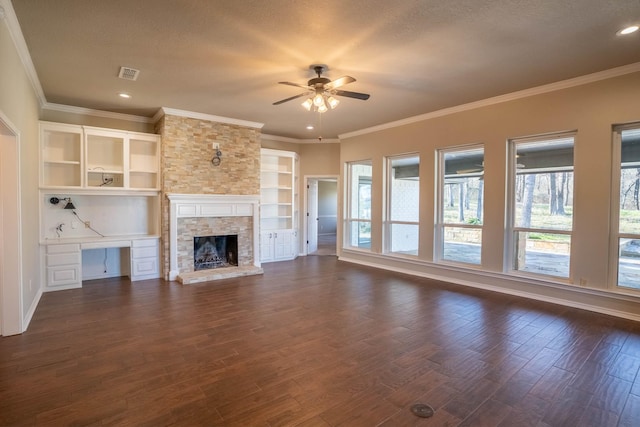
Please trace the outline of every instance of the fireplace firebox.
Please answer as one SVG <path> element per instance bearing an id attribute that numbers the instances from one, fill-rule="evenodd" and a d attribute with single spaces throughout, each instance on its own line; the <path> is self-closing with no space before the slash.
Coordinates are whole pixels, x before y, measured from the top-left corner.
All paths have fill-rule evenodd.
<path id="1" fill-rule="evenodd" d="M 194 237 L 194 269 L 195 271 L 235 266 L 238 266 L 238 246 L 237 235 L 221 235 L 219 236 L 204 236 Z"/>

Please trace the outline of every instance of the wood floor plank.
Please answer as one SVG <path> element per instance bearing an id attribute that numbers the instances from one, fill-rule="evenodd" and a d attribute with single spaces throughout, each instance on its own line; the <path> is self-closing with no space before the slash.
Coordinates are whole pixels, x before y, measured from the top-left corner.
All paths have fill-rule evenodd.
<path id="1" fill-rule="evenodd" d="M 0 426 L 98 425 L 253 427 L 298 426 L 318 427 L 351 426 L 488 426 L 549 427 L 587 425 L 630 427 L 640 425 L 640 323 L 574 309 L 341 262 L 334 257 L 317 256 L 264 265 L 265 274 L 186 286 L 157 279 L 132 283 L 125 277 L 85 282 L 83 288 L 43 294 L 28 331 L 18 336 L 0 338 Z M 411 404 L 426 403 L 436 410 L 428 420 L 411 414 Z"/>

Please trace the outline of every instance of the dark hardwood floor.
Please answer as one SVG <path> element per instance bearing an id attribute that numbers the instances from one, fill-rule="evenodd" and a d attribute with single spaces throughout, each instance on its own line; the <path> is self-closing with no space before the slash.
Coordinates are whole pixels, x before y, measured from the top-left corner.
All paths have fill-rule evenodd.
<path id="1" fill-rule="evenodd" d="M 334 257 L 305 257 L 294 261 L 264 265 L 265 275 L 187 286 L 155 280 L 133 283 L 118 279 L 87 282 L 82 289 L 44 294 L 27 333 L 0 339 L 0 425 L 303 426 L 640 426 L 640 324 L 583 311 L 338 262 Z M 416 402 L 429 404 L 436 410 L 433 418 L 418 418 L 408 409 Z"/>

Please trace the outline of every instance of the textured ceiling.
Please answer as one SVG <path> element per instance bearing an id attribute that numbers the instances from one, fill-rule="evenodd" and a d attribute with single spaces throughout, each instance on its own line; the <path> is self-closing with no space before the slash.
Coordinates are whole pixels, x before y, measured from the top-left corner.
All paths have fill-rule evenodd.
<path id="1" fill-rule="evenodd" d="M 640 22 L 640 0 L 514 0 L 492 1 L 470 0 L 328 0 L 322 1 L 278 0 L 13 0 L 13 5 L 47 102 L 152 117 L 160 106 L 264 123 L 263 133 L 296 138 L 326 138 L 450 107 L 633 63 L 640 62 L 640 32 L 624 37 L 615 34 L 623 26 Z M 276 106 L 271 103 L 301 93 L 299 88 L 277 84 L 280 80 L 304 84 L 313 74 L 308 65 L 318 63 L 329 65 L 328 78 L 350 75 L 358 80 L 342 89 L 372 94 L 368 101 L 344 98 L 338 108 L 321 116 L 306 111 L 300 106 L 300 99 Z M 117 77 L 121 65 L 141 70 L 138 81 L 125 81 Z M 124 90 L 133 96 L 128 100 L 120 99 L 116 94 Z M 317 126 L 313 131 L 305 130 L 308 123 Z"/>

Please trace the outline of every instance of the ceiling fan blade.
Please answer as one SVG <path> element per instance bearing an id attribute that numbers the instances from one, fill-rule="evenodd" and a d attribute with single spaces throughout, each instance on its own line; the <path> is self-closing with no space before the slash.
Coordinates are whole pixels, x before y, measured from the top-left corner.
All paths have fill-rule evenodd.
<path id="1" fill-rule="evenodd" d="M 273 105 L 279 105 L 288 101 L 294 100 L 294 99 L 302 97 L 307 95 L 309 94 L 305 92 L 282 100 L 278 101 L 273 103 Z"/>
<path id="2" fill-rule="evenodd" d="M 340 96 L 348 97 L 362 100 L 366 100 L 369 99 L 370 95 L 362 93 L 348 91 L 338 90 L 333 94 Z"/>
<path id="3" fill-rule="evenodd" d="M 293 86 L 305 89 L 309 89 L 309 86 L 299 84 L 290 82 L 277 82 L 280 84 Z"/>
<path id="4" fill-rule="evenodd" d="M 356 79 L 350 76 L 342 76 L 326 84 L 325 84 L 324 88 L 327 90 L 332 90 L 342 86 L 356 81 Z"/>

